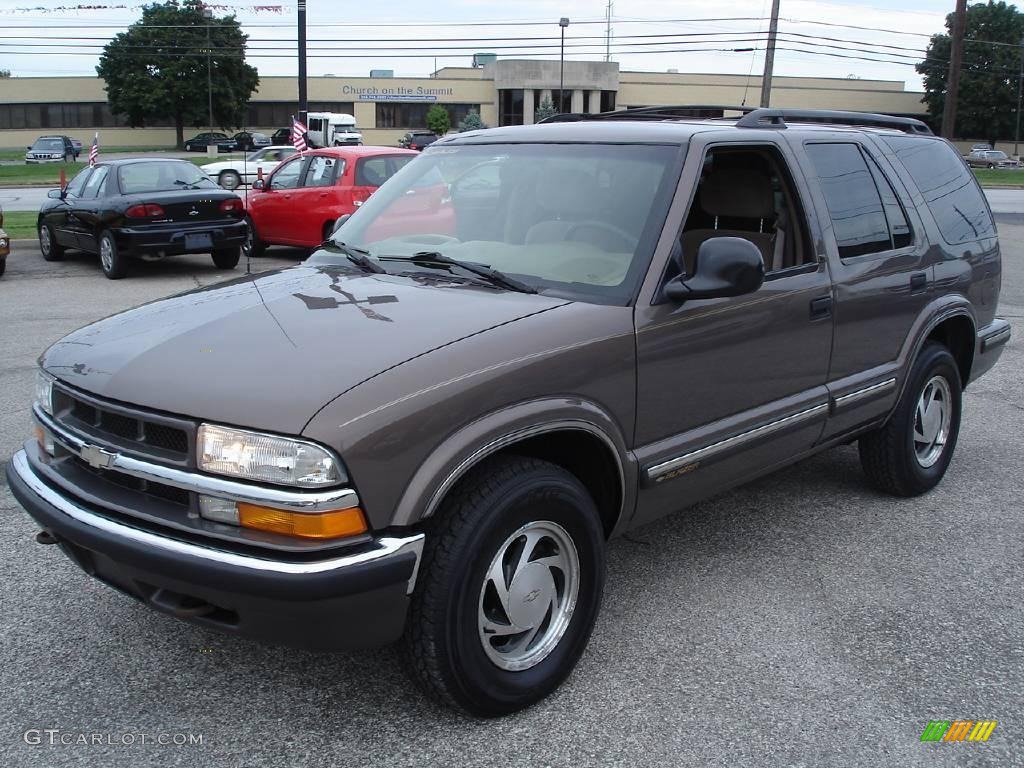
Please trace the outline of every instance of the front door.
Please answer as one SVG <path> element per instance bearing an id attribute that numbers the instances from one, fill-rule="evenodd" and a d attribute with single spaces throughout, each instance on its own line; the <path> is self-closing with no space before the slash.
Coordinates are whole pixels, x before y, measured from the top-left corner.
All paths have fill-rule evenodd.
<path id="1" fill-rule="evenodd" d="M 820 435 L 828 413 L 827 375 L 832 343 L 832 290 L 825 255 L 814 250 L 821 237 L 809 229 L 807 192 L 789 169 L 793 164 L 791 151 L 774 137 L 758 143 L 720 143 L 707 146 L 697 137 L 692 142 L 681 182 L 683 191 L 696 187 L 664 276 L 646 281 L 635 311 L 638 380 L 635 449 L 642 478 L 636 520 L 643 523 L 763 472 L 811 448 Z M 756 292 L 735 297 L 673 302 L 663 298 L 659 287 L 676 274 L 692 274 L 701 243 L 721 236 L 742 237 L 757 246 L 765 263 L 766 280 Z"/>
<path id="2" fill-rule="evenodd" d="M 300 183 L 305 157 L 300 155 L 286 161 L 276 168 L 266 181 L 266 188 L 249 197 L 250 215 L 255 225 L 259 238 L 265 242 L 287 242 L 287 236 L 291 226 L 291 219 L 293 215 L 295 190 Z"/>
<path id="3" fill-rule="evenodd" d="M 50 225 L 57 243 L 63 247 L 75 249 L 79 247 L 78 235 L 79 223 L 72 215 L 73 207 L 77 202 L 94 168 L 88 167 L 78 173 L 66 186 L 63 199 L 45 214 L 45 221 Z"/>

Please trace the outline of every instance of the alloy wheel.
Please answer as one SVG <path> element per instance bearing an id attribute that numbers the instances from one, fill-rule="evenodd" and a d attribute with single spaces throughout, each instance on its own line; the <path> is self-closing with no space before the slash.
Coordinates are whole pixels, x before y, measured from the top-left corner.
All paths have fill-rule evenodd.
<path id="1" fill-rule="evenodd" d="M 51 243 L 49 231 L 46 226 L 41 226 L 39 232 L 40 246 L 41 250 L 44 255 L 50 255 Z"/>
<path id="2" fill-rule="evenodd" d="M 491 562 L 484 579 L 480 594 L 478 614 L 479 637 L 486 655 L 496 666 L 509 671 L 520 671 L 536 666 L 555 649 L 569 625 L 576 605 L 580 582 L 579 556 L 571 537 L 563 527 L 551 521 L 536 521 L 523 526 L 506 539 Z"/>
<path id="3" fill-rule="evenodd" d="M 102 266 L 105 271 L 110 272 L 113 268 L 113 259 L 114 261 L 113 250 L 109 238 L 105 237 L 101 239 L 100 246 L 100 257 Z"/>
<path id="4" fill-rule="evenodd" d="M 932 377 L 924 387 L 916 405 L 913 436 L 915 452 L 918 463 L 925 468 L 933 466 L 941 457 L 949 437 L 952 418 L 952 397 L 948 382 L 943 376 L 938 375 Z"/>

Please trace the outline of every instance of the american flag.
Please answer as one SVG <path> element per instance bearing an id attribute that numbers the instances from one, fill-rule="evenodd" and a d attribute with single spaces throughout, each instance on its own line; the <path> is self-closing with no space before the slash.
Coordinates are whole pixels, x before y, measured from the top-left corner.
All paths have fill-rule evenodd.
<path id="1" fill-rule="evenodd" d="M 94 138 L 90 148 L 88 162 L 90 166 L 94 166 L 98 160 L 99 156 L 98 137 L 98 132 L 94 134 Z"/>
<path id="2" fill-rule="evenodd" d="M 307 148 L 305 137 L 307 130 L 305 125 L 294 117 L 292 116 L 291 139 L 293 146 L 300 152 L 304 152 Z"/>

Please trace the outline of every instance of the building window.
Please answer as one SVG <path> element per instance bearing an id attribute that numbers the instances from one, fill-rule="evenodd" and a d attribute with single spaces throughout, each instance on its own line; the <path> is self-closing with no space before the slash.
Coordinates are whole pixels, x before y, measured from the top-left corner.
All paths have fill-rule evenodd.
<path id="1" fill-rule="evenodd" d="M 557 89 L 552 89 L 552 101 L 555 109 L 562 113 L 570 113 L 572 110 L 572 101 L 573 89 L 565 89 L 561 91 Z"/>
<path id="2" fill-rule="evenodd" d="M 270 128 L 290 127 L 292 116 L 298 116 L 298 101 L 276 102 L 255 101 L 248 104 L 247 117 L 247 125 L 251 127 Z M 347 114 L 353 114 L 353 102 L 340 102 L 312 101 L 308 103 L 309 112 L 327 112 Z"/>
<path id="3" fill-rule="evenodd" d="M 498 126 L 518 125 L 522 125 L 524 121 L 523 111 L 524 97 L 524 89 L 503 89 L 500 91 L 499 102 Z"/>
<path id="4" fill-rule="evenodd" d="M 600 112 L 614 111 L 616 108 L 616 91 L 602 90 L 600 98 Z"/>
<path id="5" fill-rule="evenodd" d="M 377 102 L 375 128 L 426 129 L 426 115 L 433 103 Z M 451 125 L 454 129 L 471 111 L 479 112 L 480 104 L 440 104 L 445 108 L 449 115 Z"/>

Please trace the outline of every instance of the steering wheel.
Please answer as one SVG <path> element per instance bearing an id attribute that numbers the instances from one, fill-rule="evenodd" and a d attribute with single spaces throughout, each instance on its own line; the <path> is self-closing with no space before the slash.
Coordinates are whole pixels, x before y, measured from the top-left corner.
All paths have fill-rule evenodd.
<path id="1" fill-rule="evenodd" d="M 573 225 L 566 232 L 565 239 L 569 241 L 573 241 L 573 234 L 579 230 L 588 227 L 604 230 L 618 237 L 628 246 L 627 250 L 635 250 L 640 241 L 632 234 L 614 225 L 598 220 L 587 220 Z"/>

